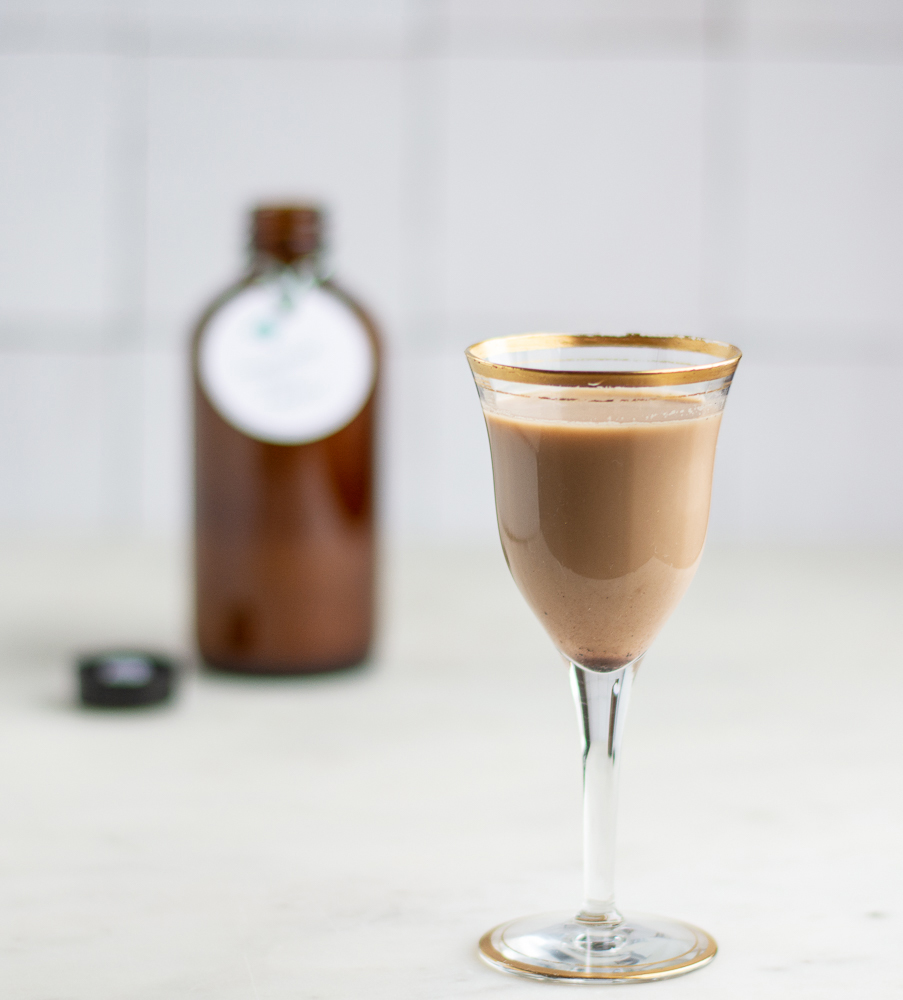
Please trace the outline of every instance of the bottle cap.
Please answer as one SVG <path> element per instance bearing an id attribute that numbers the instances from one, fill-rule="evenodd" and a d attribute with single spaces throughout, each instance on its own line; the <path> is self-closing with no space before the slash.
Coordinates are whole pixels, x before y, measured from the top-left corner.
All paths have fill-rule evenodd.
<path id="1" fill-rule="evenodd" d="M 116 708 L 136 707 L 159 703 L 169 699 L 175 686 L 176 668 L 172 660 L 161 655 L 134 650 L 118 650 L 81 657 L 78 662 L 80 701 L 86 705 Z"/>
<path id="2" fill-rule="evenodd" d="M 316 252 L 322 246 L 323 214 L 321 209 L 314 205 L 297 204 L 260 205 L 252 212 L 251 237 L 254 249 L 286 262 L 290 262 L 304 255 Z"/>

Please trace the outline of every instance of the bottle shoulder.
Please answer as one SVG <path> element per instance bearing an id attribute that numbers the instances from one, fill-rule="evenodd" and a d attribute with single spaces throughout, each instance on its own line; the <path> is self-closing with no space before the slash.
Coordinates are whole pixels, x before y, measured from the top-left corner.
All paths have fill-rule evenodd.
<path id="1" fill-rule="evenodd" d="M 381 335 L 379 327 L 369 310 L 364 306 L 349 292 L 342 286 L 329 277 L 323 281 L 320 286 L 323 290 L 341 302 L 353 312 L 366 330 L 373 343 L 378 355 L 381 351 Z"/>
<path id="2" fill-rule="evenodd" d="M 256 276 L 252 271 L 241 276 L 214 296 L 203 309 L 193 324 L 191 336 L 191 344 L 192 352 L 196 353 L 200 339 L 213 318 L 227 305 L 255 283 Z"/>
<path id="3" fill-rule="evenodd" d="M 191 335 L 191 351 L 196 355 L 203 335 L 217 315 L 241 296 L 257 287 L 263 287 L 278 282 L 278 276 L 269 277 L 251 270 L 237 279 L 216 295 L 201 312 L 194 324 Z M 381 354 L 381 333 L 378 325 L 370 312 L 351 292 L 331 278 L 317 280 L 312 287 L 329 298 L 340 303 L 350 311 L 361 325 L 372 343 L 378 358 Z"/>

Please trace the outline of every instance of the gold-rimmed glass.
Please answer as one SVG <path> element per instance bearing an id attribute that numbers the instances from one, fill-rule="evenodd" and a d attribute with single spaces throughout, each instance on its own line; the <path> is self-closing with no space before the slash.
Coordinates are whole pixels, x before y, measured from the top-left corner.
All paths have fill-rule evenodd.
<path id="1" fill-rule="evenodd" d="M 707 932 L 675 920 L 620 912 L 614 897 L 615 821 L 621 736 L 630 688 L 642 657 L 687 588 L 699 562 L 706 533 L 715 450 L 722 410 L 741 353 L 732 345 L 686 337 L 615 336 L 538 333 L 492 339 L 471 346 L 466 353 L 476 383 L 489 434 L 500 537 L 512 577 L 569 667 L 583 745 L 584 795 L 584 899 L 580 911 L 514 919 L 491 930 L 479 941 L 482 958 L 497 968 L 524 976 L 573 982 L 629 982 L 673 977 L 703 966 L 713 959 L 718 946 Z"/>

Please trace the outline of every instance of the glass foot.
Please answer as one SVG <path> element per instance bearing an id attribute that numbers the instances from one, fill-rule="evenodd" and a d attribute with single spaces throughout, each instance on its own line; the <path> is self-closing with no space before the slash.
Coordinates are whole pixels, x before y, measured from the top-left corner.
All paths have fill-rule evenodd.
<path id="1" fill-rule="evenodd" d="M 481 958 L 496 969 L 530 978 L 577 982 L 621 982 L 648 981 L 676 976 L 701 968 L 712 960 L 717 950 L 716 941 L 704 931 L 692 925 L 655 916 L 628 914 L 616 925 L 580 921 L 572 914 L 552 913 L 516 919 L 498 926 L 484 935 L 479 944 Z"/>

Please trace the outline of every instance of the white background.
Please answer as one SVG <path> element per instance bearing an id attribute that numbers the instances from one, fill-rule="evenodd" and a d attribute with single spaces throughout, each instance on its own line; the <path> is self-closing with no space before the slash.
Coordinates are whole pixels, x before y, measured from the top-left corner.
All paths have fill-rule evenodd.
<path id="1" fill-rule="evenodd" d="M 903 3 L 874 0 L 790 0 L 707 4 L 681 0 L 234 0 L 2 1 L 0 22 L 0 531 L 185 537 L 191 509 L 186 344 L 192 318 L 241 267 L 247 208 L 258 199 L 293 196 L 320 198 L 332 207 L 335 273 L 380 317 L 388 344 L 383 432 L 383 514 L 392 539 L 488 540 L 494 533 L 489 462 L 479 410 L 461 350 L 484 336 L 535 329 L 678 332 L 729 339 L 746 350 L 724 424 L 712 528 L 723 541 L 900 542 L 903 481 L 901 377 L 903 360 Z"/>

